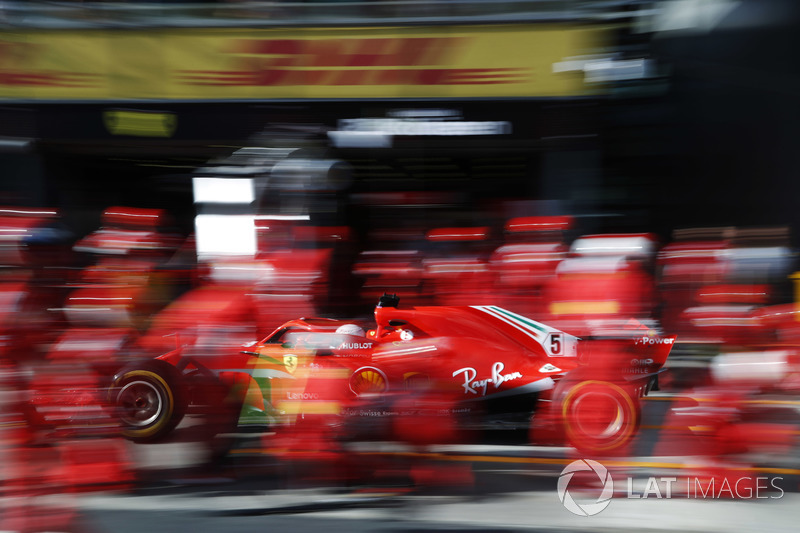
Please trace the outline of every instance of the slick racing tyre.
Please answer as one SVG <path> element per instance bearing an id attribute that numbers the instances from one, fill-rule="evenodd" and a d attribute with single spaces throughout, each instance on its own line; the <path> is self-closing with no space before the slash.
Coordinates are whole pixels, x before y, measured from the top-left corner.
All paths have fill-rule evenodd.
<path id="1" fill-rule="evenodd" d="M 155 360 L 125 368 L 114 376 L 113 386 L 110 390 L 110 397 L 120 419 L 123 436 L 135 442 L 151 442 L 159 440 L 168 435 L 182 419 L 186 410 L 186 401 L 179 382 L 179 373 L 175 368 L 167 363 Z"/>
<path id="2" fill-rule="evenodd" d="M 640 407 L 637 398 L 624 388 L 614 383 L 606 381 L 589 380 L 572 383 L 565 392 L 560 403 L 561 414 L 567 442 L 585 454 L 609 454 L 617 452 L 632 440 L 638 428 L 640 420 Z"/>

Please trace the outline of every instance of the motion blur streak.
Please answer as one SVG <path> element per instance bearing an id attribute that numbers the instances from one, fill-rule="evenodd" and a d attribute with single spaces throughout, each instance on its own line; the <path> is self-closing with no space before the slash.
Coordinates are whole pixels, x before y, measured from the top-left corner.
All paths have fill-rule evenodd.
<path id="1" fill-rule="evenodd" d="M 34 531 L 303 529 L 457 529 L 794 531 L 800 474 L 800 269 L 797 264 L 798 196 L 796 44 L 800 5 L 790 0 L 547 1 L 385 0 L 378 2 L 21 2 L 0 2 L 0 455 L 0 531 Z M 570 510 L 601 510 L 575 519 Z M 749 500 L 723 508 L 719 499 Z"/>

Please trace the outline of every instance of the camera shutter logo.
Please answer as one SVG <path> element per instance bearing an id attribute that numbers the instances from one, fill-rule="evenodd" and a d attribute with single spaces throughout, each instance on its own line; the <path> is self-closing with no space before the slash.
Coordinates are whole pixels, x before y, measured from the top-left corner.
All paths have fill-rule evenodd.
<path id="1" fill-rule="evenodd" d="M 557 486 L 558 497 L 567 510 L 579 516 L 593 516 L 604 510 L 610 503 L 614 491 L 612 478 L 606 467 L 595 461 L 587 459 L 574 461 L 566 466 L 560 475 Z M 579 503 L 575 501 L 569 492 L 568 487 L 575 473 L 593 471 L 598 477 L 602 485 L 602 491 L 595 503 Z"/>

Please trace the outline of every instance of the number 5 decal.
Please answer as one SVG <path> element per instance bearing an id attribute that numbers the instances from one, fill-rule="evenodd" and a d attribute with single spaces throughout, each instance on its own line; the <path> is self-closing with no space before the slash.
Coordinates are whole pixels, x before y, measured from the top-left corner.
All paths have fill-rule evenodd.
<path id="1" fill-rule="evenodd" d="M 550 344 L 549 348 L 551 355 L 561 355 L 563 347 L 562 342 L 562 335 L 559 333 L 554 333 L 550 335 Z"/>

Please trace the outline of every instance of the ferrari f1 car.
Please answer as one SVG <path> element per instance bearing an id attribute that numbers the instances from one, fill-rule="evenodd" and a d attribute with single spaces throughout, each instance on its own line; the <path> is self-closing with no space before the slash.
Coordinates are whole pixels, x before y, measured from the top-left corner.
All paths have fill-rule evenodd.
<path id="1" fill-rule="evenodd" d="M 179 423 L 190 404 L 211 403 L 231 406 L 230 412 L 241 414 L 241 424 L 257 415 L 274 430 L 312 423 L 341 427 L 346 436 L 355 438 L 353 428 L 393 428 L 380 437 L 415 441 L 453 438 L 466 428 L 485 428 L 510 424 L 524 427 L 535 441 L 557 438 L 585 451 L 600 452 L 618 449 L 630 441 L 639 424 L 639 398 L 654 387 L 676 337 L 658 335 L 637 323 L 627 337 L 602 340 L 583 339 L 496 306 L 441 306 L 400 308 L 397 296 L 384 294 L 374 311 L 375 323 L 366 331 L 356 322 L 318 318 L 290 320 L 261 341 L 220 356 L 196 356 L 184 347 L 118 372 L 111 393 L 122 415 L 126 437 L 136 441 L 152 441 L 166 436 Z M 438 418 L 425 418 L 434 410 Z"/>

